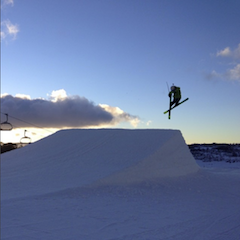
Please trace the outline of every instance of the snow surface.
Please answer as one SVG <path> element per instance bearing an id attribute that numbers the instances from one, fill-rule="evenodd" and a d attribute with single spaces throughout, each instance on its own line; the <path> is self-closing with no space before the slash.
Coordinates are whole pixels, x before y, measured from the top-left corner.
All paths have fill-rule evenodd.
<path id="1" fill-rule="evenodd" d="M 223 240 L 227 239 L 240 240 L 240 171 L 239 166 L 229 168 L 215 167 L 209 168 L 205 165 L 197 164 L 190 152 L 179 130 L 155 130 L 91 129 L 81 130 L 64 130 L 23 148 L 5 153 L 1 156 L 1 239 L 84 239 L 88 240 L 103 239 L 107 240 L 128 239 L 188 239 L 199 240 L 216 239 Z"/>

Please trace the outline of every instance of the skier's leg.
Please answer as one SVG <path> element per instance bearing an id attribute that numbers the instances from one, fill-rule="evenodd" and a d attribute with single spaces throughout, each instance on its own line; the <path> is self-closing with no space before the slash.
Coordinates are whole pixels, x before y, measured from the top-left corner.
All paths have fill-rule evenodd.
<path id="1" fill-rule="evenodd" d="M 181 98 L 177 98 L 175 101 L 176 105 L 175 103 L 176 107 L 178 105 Z"/>
<path id="2" fill-rule="evenodd" d="M 171 103 L 171 108 L 175 103 L 176 105 L 176 100 L 178 100 L 174 98 L 172 102 Z"/>

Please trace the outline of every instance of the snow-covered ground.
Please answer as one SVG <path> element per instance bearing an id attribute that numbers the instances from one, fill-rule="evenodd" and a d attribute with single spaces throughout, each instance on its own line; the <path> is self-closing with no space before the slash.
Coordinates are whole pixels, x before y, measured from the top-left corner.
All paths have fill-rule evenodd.
<path id="1" fill-rule="evenodd" d="M 180 132 L 176 130 L 135 130 L 101 129 L 99 130 L 67 130 L 58 132 L 40 141 L 20 149 L 5 153 L 1 157 L 1 239 L 9 240 L 22 239 L 51 239 L 116 240 L 160 239 L 226 240 L 240 240 L 240 168 L 239 163 L 212 162 L 195 161 L 188 148 Z"/>

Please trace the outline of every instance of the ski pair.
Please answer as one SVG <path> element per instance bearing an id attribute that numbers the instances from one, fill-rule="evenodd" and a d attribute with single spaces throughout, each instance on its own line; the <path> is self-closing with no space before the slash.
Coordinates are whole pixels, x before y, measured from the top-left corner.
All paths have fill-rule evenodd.
<path id="1" fill-rule="evenodd" d="M 165 111 L 164 114 L 169 113 L 169 120 L 171 117 L 171 110 L 183 103 L 187 101 L 188 100 L 190 99 L 188 98 L 187 98 L 173 107 L 171 109 L 171 97 L 170 99 L 170 105 L 169 110 Z"/>

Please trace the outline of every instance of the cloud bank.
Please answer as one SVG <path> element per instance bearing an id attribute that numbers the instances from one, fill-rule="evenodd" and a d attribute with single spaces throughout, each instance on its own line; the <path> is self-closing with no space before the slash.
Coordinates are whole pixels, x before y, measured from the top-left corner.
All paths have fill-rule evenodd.
<path id="1" fill-rule="evenodd" d="M 14 96 L 7 94 L 2 95 L 1 100 L 1 113 L 5 113 L 9 114 L 9 122 L 11 121 L 15 128 L 26 128 L 35 126 L 39 126 L 45 128 L 70 128 L 74 127 L 78 128 L 85 127 L 92 127 L 113 126 L 123 122 L 129 122 L 132 126 L 136 127 L 139 122 L 138 116 L 137 117 L 125 112 L 117 107 L 112 107 L 108 105 L 96 105 L 84 97 L 76 96 L 67 96 L 65 90 L 59 90 L 57 91 L 53 91 L 48 100 L 42 99 L 31 99 L 30 96 L 21 94 Z M 23 120 L 24 122 L 16 120 L 18 119 Z"/>

